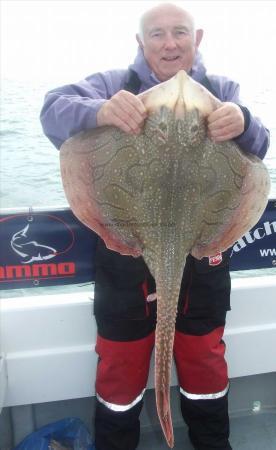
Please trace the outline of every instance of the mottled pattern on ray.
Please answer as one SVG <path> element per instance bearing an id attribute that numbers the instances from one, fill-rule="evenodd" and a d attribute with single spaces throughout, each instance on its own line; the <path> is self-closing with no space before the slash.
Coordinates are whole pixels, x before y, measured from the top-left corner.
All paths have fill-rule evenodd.
<path id="1" fill-rule="evenodd" d="M 246 155 L 240 151 L 234 141 L 216 145 L 208 139 L 206 132 L 205 117 L 221 104 L 211 94 L 181 71 L 172 79 L 142 94 L 141 98 L 149 114 L 142 133 L 138 136 L 127 135 L 114 127 L 105 127 L 81 133 L 67 141 L 61 148 L 61 170 L 64 187 L 70 206 L 77 217 L 102 237 L 109 248 L 126 255 L 143 256 L 156 281 L 158 304 L 156 338 L 155 381 L 157 408 L 161 424 L 169 446 L 173 448 L 173 434 L 170 411 L 169 389 L 177 303 L 183 271 L 187 254 L 191 252 L 197 258 L 213 255 L 228 248 L 245 232 L 256 223 L 266 206 L 269 189 L 269 179 L 266 168 L 257 157 Z"/>

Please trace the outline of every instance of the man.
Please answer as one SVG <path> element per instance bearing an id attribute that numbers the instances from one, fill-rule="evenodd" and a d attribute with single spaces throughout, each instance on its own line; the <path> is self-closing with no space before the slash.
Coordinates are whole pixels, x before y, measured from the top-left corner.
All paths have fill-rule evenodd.
<path id="1" fill-rule="evenodd" d="M 41 114 L 41 120 L 45 133 L 57 148 L 69 137 L 82 130 L 104 125 L 113 125 L 128 133 L 136 134 L 141 132 L 146 115 L 145 108 L 136 94 L 170 78 L 182 69 L 208 89 L 223 102 L 221 107 L 209 115 L 207 122 L 209 137 L 218 143 L 233 138 L 242 149 L 263 158 L 267 150 L 269 142 L 269 132 L 239 101 L 239 87 L 235 82 L 223 77 L 207 75 L 198 50 L 203 34 L 203 30 L 195 30 L 194 20 L 188 12 L 173 4 L 162 4 L 145 12 L 141 19 L 140 33 L 136 36 L 139 45 L 138 54 L 133 65 L 127 70 L 116 70 L 95 74 L 78 83 L 56 89 L 48 93 Z M 148 301 L 154 299 L 155 284 L 142 259 L 122 256 L 107 249 L 99 239 L 95 293 L 95 315 L 98 327 L 97 350 L 99 359 L 96 382 L 97 401 L 95 423 L 96 450 L 135 450 L 139 440 L 139 420 L 148 373 L 150 358 L 154 343 L 154 332 L 156 316 L 156 301 Z M 174 352 L 180 387 L 181 412 L 188 428 L 191 441 L 197 450 L 230 450 L 227 397 L 228 389 L 227 365 L 224 359 L 225 346 L 222 340 L 226 314 L 230 307 L 229 252 L 224 252 L 219 265 L 213 266 L 207 257 L 200 262 L 189 256 L 186 263 L 179 300 Z"/>

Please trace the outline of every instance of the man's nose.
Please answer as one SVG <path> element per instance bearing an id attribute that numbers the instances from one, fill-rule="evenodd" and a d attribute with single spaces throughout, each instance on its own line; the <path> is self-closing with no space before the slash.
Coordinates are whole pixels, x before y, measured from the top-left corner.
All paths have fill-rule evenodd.
<path id="1" fill-rule="evenodd" d="M 165 43 L 164 41 L 165 47 L 165 48 L 169 49 L 173 49 L 176 48 L 177 44 L 176 45 L 176 40 L 172 34 L 171 33 L 167 33 L 169 34 L 166 34 L 165 39 Z"/>

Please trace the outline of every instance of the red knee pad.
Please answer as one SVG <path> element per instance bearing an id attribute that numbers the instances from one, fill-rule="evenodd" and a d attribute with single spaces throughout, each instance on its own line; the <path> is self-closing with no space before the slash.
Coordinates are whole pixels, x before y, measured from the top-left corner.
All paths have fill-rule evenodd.
<path id="1" fill-rule="evenodd" d="M 124 405 L 128 405 L 139 396 L 146 386 L 148 377 L 151 355 L 154 344 L 154 332 L 145 338 L 134 341 L 122 342 L 118 342 L 105 339 L 99 336 L 97 338 L 96 351 L 99 356 L 99 360 L 97 369 L 96 384 L 96 392 L 104 400 L 113 404 Z"/>
<path id="2" fill-rule="evenodd" d="M 225 390 L 228 383 L 227 365 L 224 357 L 225 351 L 225 345 L 222 339 L 224 331 L 224 327 L 220 327 L 205 335 L 190 335 L 177 331 L 175 335 L 174 352 L 180 387 L 188 393 L 201 394 L 217 393 Z"/>

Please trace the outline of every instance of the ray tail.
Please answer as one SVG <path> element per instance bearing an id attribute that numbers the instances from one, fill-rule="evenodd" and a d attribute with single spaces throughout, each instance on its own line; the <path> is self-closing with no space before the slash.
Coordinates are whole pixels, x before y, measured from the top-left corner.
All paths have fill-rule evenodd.
<path id="1" fill-rule="evenodd" d="M 171 369 L 172 364 L 176 317 L 178 300 L 185 258 L 183 258 L 182 263 L 179 267 L 174 266 L 171 273 L 172 267 L 166 263 L 159 268 L 156 278 L 157 294 L 157 303 L 158 307 L 155 346 L 155 378 L 156 400 L 157 410 L 161 426 L 168 444 L 171 449 L 174 445 L 174 438 L 170 404 L 170 391 Z"/>

